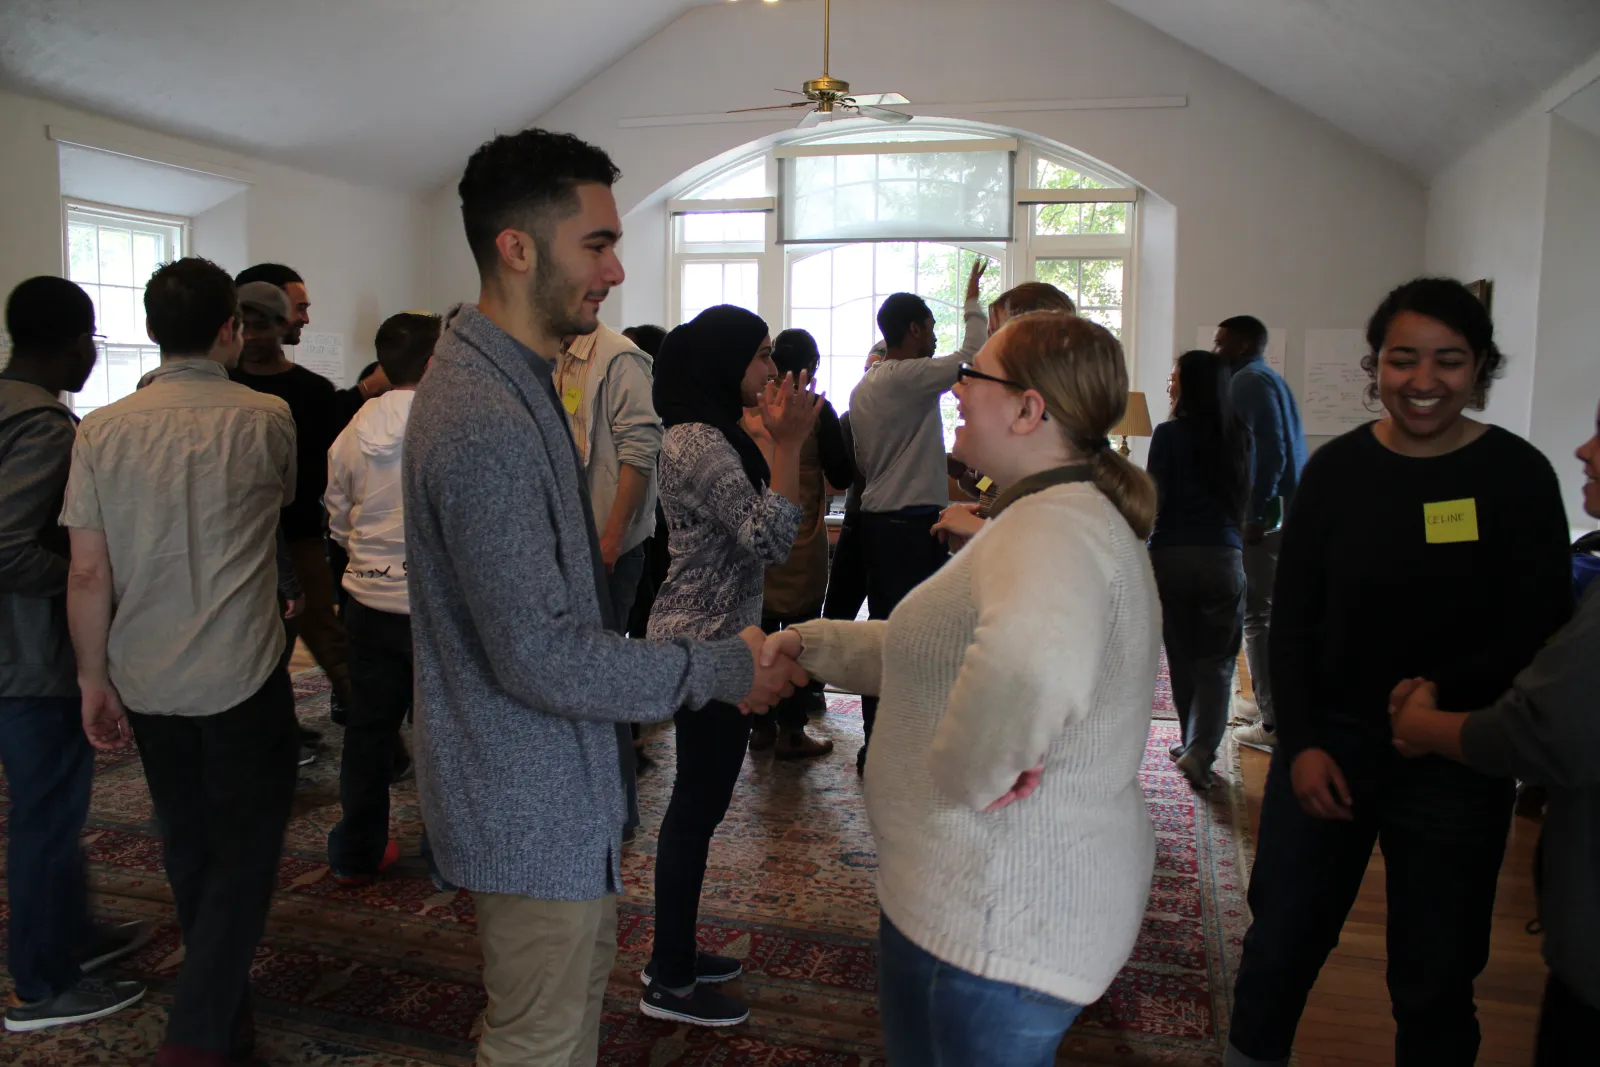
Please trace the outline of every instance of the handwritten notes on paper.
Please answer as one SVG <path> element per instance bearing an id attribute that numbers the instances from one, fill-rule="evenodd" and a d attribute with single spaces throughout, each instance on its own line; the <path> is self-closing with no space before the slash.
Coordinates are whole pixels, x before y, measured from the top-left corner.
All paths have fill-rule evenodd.
<path id="1" fill-rule="evenodd" d="M 1269 366 L 1281 375 L 1286 375 L 1287 330 L 1268 326 L 1269 333 L 1266 360 Z M 1197 329 L 1196 348 L 1207 351 L 1213 350 L 1216 326 L 1202 326 Z"/>
<path id="2" fill-rule="evenodd" d="M 342 334 L 331 332 L 308 332 L 302 334 L 301 342 L 296 348 L 294 357 L 296 363 L 329 379 L 337 387 L 345 387 L 347 374 L 344 357 L 344 339 Z"/>
<path id="3" fill-rule="evenodd" d="M 1305 434 L 1329 436 L 1342 434 L 1371 420 L 1375 415 L 1365 405 L 1365 395 L 1370 379 L 1359 363 L 1367 351 L 1362 331 L 1353 329 L 1321 330 L 1306 330 L 1304 354 L 1304 382 L 1300 397 Z"/>

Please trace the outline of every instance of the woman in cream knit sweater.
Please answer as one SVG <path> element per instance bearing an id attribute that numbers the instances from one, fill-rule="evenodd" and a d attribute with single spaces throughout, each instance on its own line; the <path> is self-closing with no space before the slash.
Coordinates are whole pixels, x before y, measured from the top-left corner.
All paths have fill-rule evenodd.
<path id="1" fill-rule="evenodd" d="M 769 637 L 765 655 L 790 654 L 812 675 L 882 699 L 865 772 L 866 803 L 878 851 L 881 908 L 880 1003 L 890 1067 L 1033 1067 L 1052 1063 L 1060 1039 L 1082 1008 L 1104 993 L 1134 946 L 1144 913 L 1154 858 L 1154 837 L 1137 777 L 1147 736 L 1159 648 L 1159 600 L 1143 542 L 1151 527 L 1156 495 L 1147 477 L 1110 449 L 1106 436 L 1127 405 L 1127 377 L 1121 345 L 1103 327 L 1060 312 L 1037 312 L 1013 320 L 989 341 L 955 386 L 963 422 L 956 435 L 956 458 L 1009 486 L 990 521 L 945 567 L 913 591 L 885 622 L 812 621 Z"/>

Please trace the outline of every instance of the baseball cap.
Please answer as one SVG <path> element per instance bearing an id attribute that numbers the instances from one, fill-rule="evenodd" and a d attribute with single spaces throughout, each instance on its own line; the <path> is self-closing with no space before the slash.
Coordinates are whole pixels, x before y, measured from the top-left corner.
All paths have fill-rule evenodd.
<path id="1" fill-rule="evenodd" d="M 255 281 L 239 286 L 237 290 L 238 299 L 241 307 L 249 307 L 276 317 L 286 322 L 290 319 L 291 309 L 287 295 L 277 286 L 265 281 Z"/>

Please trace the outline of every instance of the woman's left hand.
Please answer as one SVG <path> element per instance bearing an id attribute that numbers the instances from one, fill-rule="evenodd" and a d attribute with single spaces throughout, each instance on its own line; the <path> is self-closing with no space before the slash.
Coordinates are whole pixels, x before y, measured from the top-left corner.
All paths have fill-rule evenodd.
<path id="1" fill-rule="evenodd" d="M 950 505 L 941 513 L 939 518 L 930 531 L 941 540 L 949 544 L 952 550 L 959 550 L 967 540 L 982 530 L 985 520 L 976 514 L 978 504 L 959 502 Z"/>
<path id="2" fill-rule="evenodd" d="M 1032 769 L 1022 772 L 1015 783 L 1009 791 L 984 809 L 984 813 L 993 813 L 1015 802 L 1026 798 L 1036 789 L 1042 778 L 1043 764 Z"/>
<path id="3" fill-rule="evenodd" d="M 812 390 L 812 381 L 808 372 L 801 372 L 798 380 L 791 374 L 784 375 L 781 379 L 769 382 L 759 400 L 761 419 L 774 442 L 781 445 L 796 445 L 803 442 L 812 432 L 823 398 Z"/>

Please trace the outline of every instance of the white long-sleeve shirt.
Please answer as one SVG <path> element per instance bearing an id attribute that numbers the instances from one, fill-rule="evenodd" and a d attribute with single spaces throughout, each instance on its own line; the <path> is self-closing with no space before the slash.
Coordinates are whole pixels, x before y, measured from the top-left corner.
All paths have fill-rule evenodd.
<path id="1" fill-rule="evenodd" d="M 410 614 L 401 474 L 404 434 L 415 390 L 394 389 L 366 403 L 337 438 L 328 453 L 329 473 L 324 499 L 329 515 L 329 535 L 350 554 L 342 585 L 364 607 L 397 614 Z"/>
<path id="2" fill-rule="evenodd" d="M 856 462 L 865 482 L 861 502 L 863 512 L 890 512 L 913 506 L 946 506 L 949 502 L 946 459 L 939 397 L 955 385 L 960 364 L 973 358 L 987 337 L 987 320 L 977 300 L 967 302 L 964 309 L 965 328 L 962 347 L 950 355 L 926 359 L 884 360 L 870 368 L 851 394 L 849 412 Z"/>
<path id="3" fill-rule="evenodd" d="M 911 942 L 951 965 L 986 978 L 1028 987 L 1077 1004 L 1090 1004 L 1106 990 L 1135 944 L 1146 908 L 1154 858 L 1154 836 L 1138 777 L 1149 725 L 1160 639 L 1160 607 L 1146 548 L 1107 498 L 1089 483 L 1054 486 L 1016 501 L 900 603 L 887 621 L 811 621 L 795 626 L 805 645 L 799 663 L 816 678 L 882 697 L 865 770 L 866 805 L 877 849 L 880 905 Z M 983 810 L 1010 790 L 1021 773 L 1042 765 L 1042 778 L 1033 794 L 993 813 Z"/>

